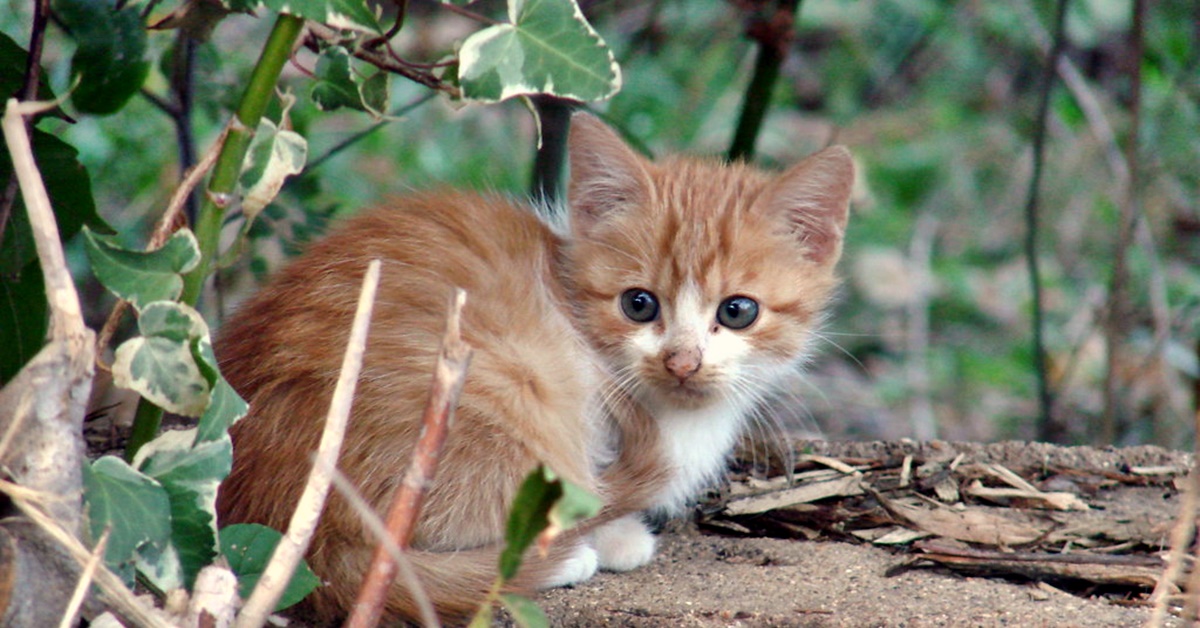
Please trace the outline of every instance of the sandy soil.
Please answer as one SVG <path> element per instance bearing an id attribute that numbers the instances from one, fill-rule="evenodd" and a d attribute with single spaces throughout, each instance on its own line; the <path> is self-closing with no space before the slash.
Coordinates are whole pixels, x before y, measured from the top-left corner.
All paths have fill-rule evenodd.
<path id="1" fill-rule="evenodd" d="M 996 578 L 968 577 L 937 567 L 895 569 L 913 560 L 906 552 L 857 543 L 826 540 L 806 541 L 703 535 L 694 524 L 675 522 L 662 535 L 659 555 L 649 566 L 624 574 L 602 574 L 576 587 L 545 592 L 539 600 L 555 626 L 899 626 L 1140 626 L 1150 617 L 1148 607 L 1123 605 L 1112 596 L 1081 596 L 1043 584 Z M 1106 469 L 1155 464 L 1189 465 L 1187 455 L 1146 447 L 1127 450 L 1058 447 L 1020 443 L 988 445 L 913 444 L 892 442 L 806 445 L 829 455 L 877 455 L 916 450 L 953 455 L 964 450 L 974 458 L 1020 466 L 1025 463 L 1070 464 L 1079 468 Z M 1173 488 L 1116 486 L 1086 498 L 1094 510 L 1122 520 L 1137 515 L 1166 530 L 1177 511 L 1180 496 Z M 1142 514 L 1130 515 L 1131 506 Z"/>

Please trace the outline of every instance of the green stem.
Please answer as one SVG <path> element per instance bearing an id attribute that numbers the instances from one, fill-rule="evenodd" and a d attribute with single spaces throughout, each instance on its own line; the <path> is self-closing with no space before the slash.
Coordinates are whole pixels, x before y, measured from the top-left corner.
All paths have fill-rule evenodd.
<path id="1" fill-rule="evenodd" d="M 287 60 L 303 25 L 303 19 L 292 15 L 280 14 L 262 52 L 229 130 L 226 140 L 213 171 L 195 228 L 195 234 L 200 245 L 202 260 L 198 267 L 186 276 L 181 300 L 191 306 L 197 303 L 205 281 L 214 266 L 225 209 L 236 186 L 245 154 L 259 122 L 271 98 L 283 67 Z"/>
<path id="2" fill-rule="evenodd" d="M 281 13 L 277 18 L 233 119 L 207 187 L 194 229 L 203 257 L 195 270 L 185 276 L 181 302 L 194 307 L 219 254 L 219 238 L 226 208 L 236 186 L 246 152 L 259 122 L 274 94 L 275 87 L 304 23 L 303 18 Z M 156 436 L 160 427 L 163 410 L 143 398 L 139 404 L 125 454 L 127 460 L 132 460 L 140 448 Z"/>

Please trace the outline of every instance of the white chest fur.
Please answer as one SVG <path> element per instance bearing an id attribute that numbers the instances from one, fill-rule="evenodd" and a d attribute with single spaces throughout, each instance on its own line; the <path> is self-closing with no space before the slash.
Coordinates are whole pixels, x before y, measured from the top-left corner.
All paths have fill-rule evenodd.
<path id="1" fill-rule="evenodd" d="M 660 494 L 654 509 L 664 511 L 669 515 L 679 514 L 688 503 L 696 497 L 699 490 L 717 481 L 725 469 L 727 459 L 742 428 L 751 404 L 745 400 L 717 404 L 697 410 L 672 409 L 659 411 L 656 417 L 661 433 L 663 450 L 673 469 L 673 476 Z"/>

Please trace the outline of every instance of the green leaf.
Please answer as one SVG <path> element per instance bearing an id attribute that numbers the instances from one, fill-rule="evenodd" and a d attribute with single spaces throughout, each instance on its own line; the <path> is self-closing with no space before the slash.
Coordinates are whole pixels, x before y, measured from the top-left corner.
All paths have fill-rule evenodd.
<path id="1" fill-rule="evenodd" d="M 209 404 L 211 385 L 198 364 L 193 346 L 198 341 L 208 342 L 208 328 L 198 313 L 186 305 L 164 301 L 147 304 L 137 319 L 142 336 L 129 339 L 117 349 L 112 367 L 114 382 L 117 386 L 134 390 L 153 403 L 169 411 L 188 416 L 199 417 Z"/>
<path id="2" fill-rule="evenodd" d="M 492 102 L 526 94 L 547 94 L 586 102 L 609 98 L 620 90 L 621 82 L 620 70 L 611 51 L 583 16 L 574 0 L 508 0 L 510 23 L 493 26 L 472 35 L 463 42 L 459 55 L 459 77 L 466 99 Z"/>
<path id="3" fill-rule="evenodd" d="M 220 378 L 212 389 L 211 400 L 200 419 L 196 433 L 196 444 L 207 441 L 220 439 L 227 434 L 229 427 L 246 415 L 248 411 L 248 405 L 224 379 Z"/>
<path id="4" fill-rule="evenodd" d="M 171 536 L 169 499 L 167 493 L 159 483 L 135 470 L 119 458 L 109 455 L 84 466 L 84 492 L 89 528 L 93 539 L 99 539 L 106 528 L 112 527 L 105 553 L 106 564 L 132 584 L 134 554 L 140 548 L 149 545 L 161 548 L 167 544 Z"/>
<path id="5" fill-rule="evenodd" d="M 553 504 L 548 514 L 548 520 L 551 527 L 556 528 L 558 532 L 569 530 L 583 521 L 596 515 L 600 510 L 603 504 L 602 500 L 597 496 L 583 488 L 566 480 L 559 480 L 562 488 L 562 494 Z"/>
<path id="6" fill-rule="evenodd" d="M 230 472 L 232 461 L 232 443 L 228 437 L 196 443 L 196 430 L 177 430 L 165 432 L 139 450 L 136 462 L 140 471 L 158 481 L 169 496 L 171 512 L 171 540 L 181 569 L 182 585 L 190 589 L 199 570 L 211 563 L 217 552 L 216 499 L 219 484 Z M 155 582 L 161 588 L 171 588 L 169 582 Z"/>
<path id="7" fill-rule="evenodd" d="M 280 532 L 260 524 L 235 524 L 221 528 L 220 535 L 221 553 L 227 560 L 231 569 L 238 577 L 239 595 L 244 599 L 249 597 L 267 565 L 275 548 L 282 536 Z M 303 561 L 293 574 L 275 610 L 281 610 L 296 604 L 319 586 L 321 582 Z"/>
<path id="8" fill-rule="evenodd" d="M 252 222 L 266 205 L 274 199 L 287 177 L 302 172 L 307 156 L 307 144 L 303 137 L 293 131 L 280 129 L 271 121 L 264 117 L 260 122 L 244 161 L 240 183 L 243 189 L 242 209 L 247 223 Z"/>
<path id="9" fill-rule="evenodd" d="M 545 540 L 551 540 L 560 533 L 573 527 L 583 520 L 595 515 L 602 505 L 601 500 L 581 487 L 559 477 L 548 467 L 540 465 L 525 478 L 512 503 L 506 529 L 506 546 L 500 555 L 499 564 L 500 577 L 507 580 L 515 576 L 522 562 L 525 551 L 544 533 L 550 536 Z"/>
<path id="10" fill-rule="evenodd" d="M 6 97 L 17 93 L 23 86 L 25 75 L 28 53 L 24 48 L 4 33 L 0 33 L 0 95 Z M 35 100 L 52 101 L 56 98 L 53 91 L 45 78 L 49 75 L 44 69 L 40 69 L 38 86 Z M 63 119 L 69 119 L 57 106 L 50 114 Z"/>
<path id="11" fill-rule="evenodd" d="M 549 524 L 549 509 L 562 494 L 562 487 L 550 470 L 542 464 L 525 478 L 512 503 L 506 529 L 506 545 L 500 556 L 499 565 L 500 576 L 506 580 L 513 578 L 520 566 L 525 552 L 537 537 Z"/>
<path id="12" fill-rule="evenodd" d="M 388 108 L 389 84 L 389 74 L 380 70 L 364 81 L 352 68 L 350 56 L 346 49 L 340 46 L 332 46 L 323 51 L 317 63 L 315 70 L 316 80 L 311 95 L 314 102 L 322 111 L 331 111 L 342 107 L 346 107 L 370 113 L 374 117 L 381 117 Z"/>
<path id="13" fill-rule="evenodd" d="M 55 13 L 62 21 L 78 45 L 71 61 L 72 75 L 80 78 L 79 84 L 71 94 L 71 101 L 81 112 L 101 115 L 115 113 L 142 87 L 151 66 L 146 59 L 147 38 L 137 9 L 131 6 L 117 11 L 112 0 L 54 0 Z"/>
<path id="14" fill-rule="evenodd" d="M 261 0 L 254 5 L 265 7 L 273 11 L 284 13 L 323 23 L 334 28 L 372 33 L 382 33 L 377 17 L 364 0 Z M 245 0 L 227 2 L 231 8 L 251 5 Z"/>
<path id="15" fill-rule="evenodd" d="M 123 248 L 109 240 L 97 237 L 90 230 L 84 228 L 85 247 L 94 273 L 104 286 L 120 298 L 127 300 L 139 311 L 147 304 L 156 301 L 170 301 L 178 298 L 183 288 L 182 274 L 189 272 L 200 262 L 201 255 L 197 241 L 189 229 L 182 229 L 173 234 L 161 248 L 153 251 L 134 251 Z"/>
<path id="16" fill-rule="evenodd" d="M 548 619 L 544 612 L 534 601 L 522 596 L 506 593 L 500 595 L 500 600 L 518 626 L 525 628 L 548 628 L 550 624 Z"/>
<path id="17" fill-rule="evenodd" d="M 99 232 L 108 234 L 116 233 L 97 213 L 91 190 L 91 182 L 87 171 L 78 160 L 75 148 L 46 132 L 34 129 L 31 138 L 35 160 L 44 180 L 54 211 L 61 239 L 65 242 L 76 234 L 84 224 Z M 14 275 L 37 257 L 26 209 L 19 194 L 11 212 L 0 247 L 0 276 Z M 12 161 L 5 143 L 0 141 L 0 189 L 4 189 L 13 175 Z"/>
<path id="18" fill-rule="evenodd" d="M 0 345 L 6 348 L 0 352 L 0 388 L 9 381 L 45 344 L 49 313 L 40 263 L 34 260 L 15 276 L 0 277 Z"/>

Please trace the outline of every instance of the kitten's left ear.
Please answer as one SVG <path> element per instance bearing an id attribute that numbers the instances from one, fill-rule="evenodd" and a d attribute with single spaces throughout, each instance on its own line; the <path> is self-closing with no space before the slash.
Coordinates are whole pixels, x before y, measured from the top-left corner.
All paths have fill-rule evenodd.
<path id="1" fill-rule="evenodd" d="M 805 257 L 818 264 L 834 264 L 840 255 L 843 237 L 848 218 L 849 201 L 855 175 L 855 168 L 849 149 L 837 144 L 812 155 L 778 176 L 769 186 L 759 201 L 766 204 L 766 211 L 785 220 L 788 232 L 795 237 L 804 249 Z"/>

